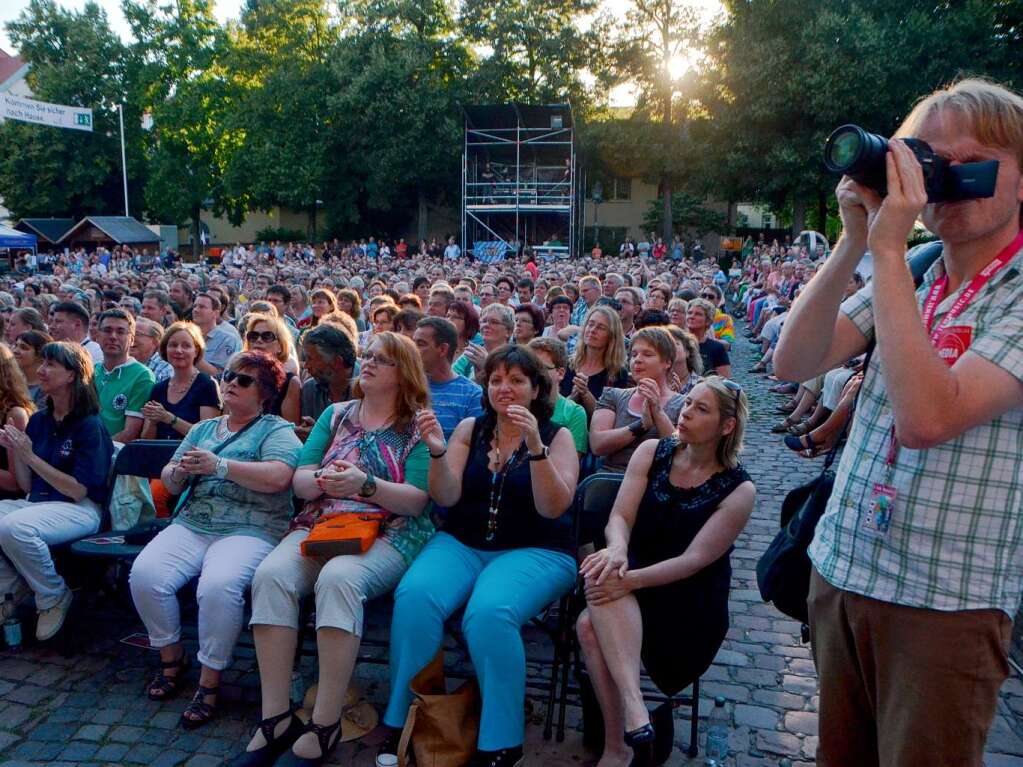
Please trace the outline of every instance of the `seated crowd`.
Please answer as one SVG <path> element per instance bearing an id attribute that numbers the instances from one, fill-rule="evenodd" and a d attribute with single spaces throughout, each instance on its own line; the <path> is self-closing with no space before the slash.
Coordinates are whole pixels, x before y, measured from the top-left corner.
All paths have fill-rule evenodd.
<path id="1" fill-rule="evenodd" d="M 197 578 L 199 685 L 180 725 L 193 730 L 216 718 L 220 681 L 244 624 L 248 591 L 261 686 L 261 722 L 235 765 L 322 764 L 338 742 L 345 695 L 357 661 L 367 601 L 393 593 L 384 753 L 395 753 L 411 702 L 410 682 L 441 648 L 446 622 L 456 613 L 480 684 L 482 707 L 476 764 L 503 767 L 522 763 L 526 661 L 520 628 L 582 581 L 586 605 L 577 622 L 578 639 L 605 719 L 604 767 L 651 762 L 654 734 L 639 685 L 641 667 L 666 695 L 687 687 L 709 667 L 729 627 L 730 550 L 753 510 L 755 489 L 739 460 L 750 409 L 745 392 L 730 379 L 734 327 L 723 298 L 749 307 L 751 326 L 763 333 L 783 291 L 756 268 L 731 281 L 715 264 L 623 257 L 537 264 L 490 265 L 430 255 L 414 265 L 336 257 L 317 270 L 301 250 L 259 261 L 248 272 L 231 258 L 216 269 L 133 272 L 123 252 L 108 272 L 28 280 L 0 293 L 4 343 L 0 350 L 0 593 L 14 594 L 2 617 L 34 595 L 39 640 L 53 638 L 65 620 L 73 595 L 55 567 L 48 547 L 97 533 L 115 451 L 138 438 L 180 441 L 152 492 L 157 510 L 172 509 L 172 520 L 141 550 L 130 571 L 130 593 L 162 666 L 146 690 L 151 700 L 168 701 L 181 691 L 190 658 L 182 642 L 178 591 Z M 578 561 L 573 502 L 579 481 L 594 470 L 622 475 L 600 550 Z M 309 722 L 298 719 L 289 693 L 304 598 L 314 603 L 319 682 Z M 358 550 L 323 555 L 318 535 L 343 514 L 373 523 L 373 533 Z M 670 606 L 682 603 L 700 624 L 680 627 Z M 812 382 L 802 387 L 797 405 L 807 411 Z"/>

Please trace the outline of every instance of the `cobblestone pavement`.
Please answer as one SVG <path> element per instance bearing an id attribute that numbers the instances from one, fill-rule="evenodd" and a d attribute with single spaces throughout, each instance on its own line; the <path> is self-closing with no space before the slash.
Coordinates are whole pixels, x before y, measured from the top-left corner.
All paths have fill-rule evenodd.
<path id="1" fill-rule="evenodd" d="M 153 652 L 121 643 L 117 640 L 141 628 L 136 617 L 123 610 L 96 607 L 83 610 L 73 629 L 74 657 L 64 657 L 53 648 L 27 648 L 19 656 L 0 654 L 0 766 L 95 764 L 212 767 L 243 748 L 257 715 L 258 681 L 251 646 L 239 648 L 236 661 L 224 678 L 222 713 L 215 723 L 190 734 L 178 728 L 178 719 L 195 684 L 194 671 L 183 699 L 161 704 L 148 701 L 142 691 L 158 660 Z M 809 649 L 799 642 L 799 626 L 760 601 L 755 580 L 755 561 L 775 533 L 779 506 L 788 489 L 812 477 L 818 466 L 789 452 L 768 429 L 779 418 L 772 412 L 780 398 L 767 393 L 768 381 L 744 373 L 754 362 L 750 345 L 741 339 L 733 353 L 734 374 L 752 397 L 752 421 L 744 460 L 758 487 L 758 506 L 733 555 L 732 627 L 714 665 L 703 678 L 700 712 L 706 716 L 714 696 L 725 696 L 732 722 L 730 763 L 740 767 L 775 765 L 802 767 L 813 764 L 817 727 L 816 676 Z M 559 767 L 593 762 L 581 745 L 581 710 L 573 705 L 568 708 L 569 733 L 564 743 L 543 741 L 544 683 L 551 647 L 541 632 L 527 631 L 528 657 L 540 659 L 530 664 L 529 725 L 527 729 L 527 764 Z M 1023 683 L 1015 671 L 1003 688 L 997 719 L 989 740 L 988 767 L 1023 767 Z M 356 680 L 380 711 L 387 692 L 387 669 L 383 662 L 362 662 Z M 342 744 L 331 763 L 371 767 L 378 731 L 357 742 Z M 382 661 L 386 651 L 386 605 L 376 605 L 367 621 L 372 627 L 363 655 Z M 680 750 L 688 744 L 687 708 L 682 708 L 676 721 L 676 748 L 668 765 L 702 765 L 702 755 L 690 760 Z M 449 660 L 459 674 L 468 672 L 464 658 L 454 645 Z M 315 678 L 313 656 L 305 656 L 300 667 L 307 684 Z M 185 638 L 190 651 L 194 651 L 194 631 Z"/>

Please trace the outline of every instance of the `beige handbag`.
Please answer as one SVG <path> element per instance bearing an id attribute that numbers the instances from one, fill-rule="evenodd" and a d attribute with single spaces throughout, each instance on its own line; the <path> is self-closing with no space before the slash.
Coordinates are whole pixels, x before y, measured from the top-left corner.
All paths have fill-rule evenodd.
<path id="1" fill-rule="evenodd" d="M 443 667 L 443 650 L 440 650 L 433 660 L 412 679 L 410 689 L 414 697 L 402 732 L 398 749 L 399 767 L 407 767 L 409 760 L 408 752 L 411 747 L 417 767 L 464 767 L 475 754 L 480 722 L 481 700 L 478 685 L 475 679 L 467 680 L 451 693 L 447 693 Z"/>

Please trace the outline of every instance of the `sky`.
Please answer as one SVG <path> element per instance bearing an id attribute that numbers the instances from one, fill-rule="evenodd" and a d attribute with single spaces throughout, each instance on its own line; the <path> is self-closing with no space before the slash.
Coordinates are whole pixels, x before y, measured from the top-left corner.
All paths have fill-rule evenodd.
<path id="1" fill-rule="evenodd" d="M 6 22 L 16 19 L 28 4 L 29 0 L 0 0 L 0 47 L 10 53 L 14 52 L 5 28 Z M 120 9 L 120 0 L 96 0 L 106 11 L 112 27 L 121 37 L 127 39 L 130 33 Z M 215 0 L 215 14 L 221 22 L 238 17 L 242 0 Z M 696 7 L 707 22 L 723 11 L 720 0 L 689 0 L 690 4 Z M 604 6 L 616 16 L 623 17 L 629 5 L 629 0 L 604 0 Z M 632 100 L 628 87 L 624 87 L 612 95 L 612 105 L 624 105 Z M 81 9 L 88 0 L 57 0 L 59 5 L 71 9 Z M 684 67 L 687 62 L 679 62 L 679 66 Z"/>

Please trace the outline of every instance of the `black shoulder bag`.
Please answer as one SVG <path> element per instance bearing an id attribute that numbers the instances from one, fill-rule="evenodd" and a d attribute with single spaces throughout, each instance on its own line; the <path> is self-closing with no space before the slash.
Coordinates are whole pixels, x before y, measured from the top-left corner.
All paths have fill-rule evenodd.
<path id="1" fill-rule="evenodd" d="M 759 589 L 763 600 L 774 604 L 780 612 L 806 624 L 808 620 L 807 602 L 809 591 L 811 564 L 807 551 L 814 535 L 816 526 L 826 508 L 836 477 L 831 468 L 837 455 L 841 437 L 827 455 L 822 471 L 814 480 L 790 491 L 783 502 L 780 517 L 780 530 L 758 562 L 756 570 Z M 941 254 L 942 248 L 940 241 L 918 247 L 907 259 L 917 288 L 921 284 L 925 273 Z M 868 346 L 863 368 L 867 372 L 875 344 L 873 340 Z M 843 436 L 851 423 L 856 404 L 854 399 L 853 407 L 843 430 Z"/>

